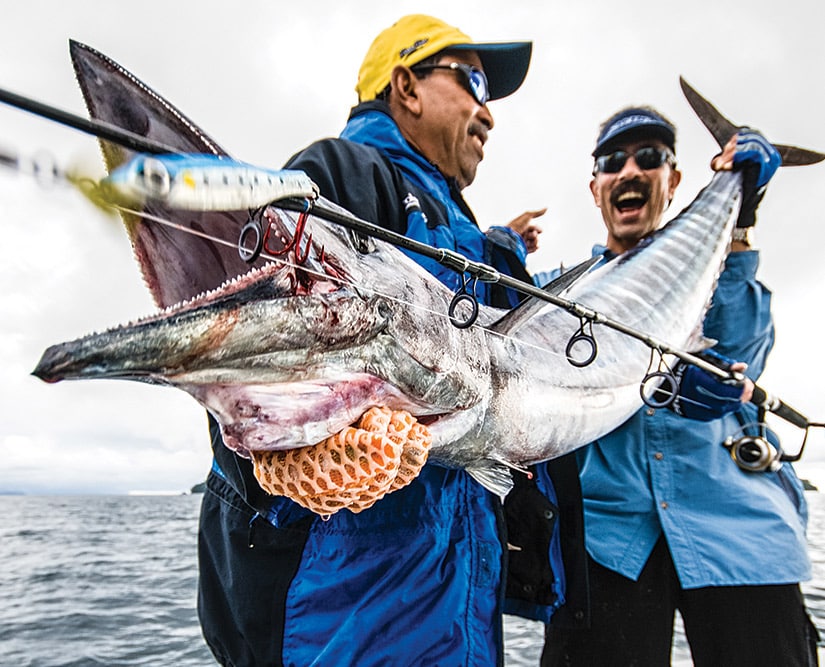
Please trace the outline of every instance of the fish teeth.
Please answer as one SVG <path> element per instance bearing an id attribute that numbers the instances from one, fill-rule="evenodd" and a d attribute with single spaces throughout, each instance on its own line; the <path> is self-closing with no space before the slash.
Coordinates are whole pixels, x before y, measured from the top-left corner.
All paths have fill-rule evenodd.
<path id="1" fill-rule="evenodd" d="M 116 325 L 105 330 L 102 333 L 110 333 L 118 329 L 143 324 L 154 319 L 166 317 L 176 312 L 192 308 L 202 302 L 207 301 L 219 293 L 241 285 L 245 282 L 253 281 L 272 273 L 280 269 L 276 262 L 271 262 L 260 267 L 253 267 L 247 272 L 225 280 L 218 287 L 202 292 L 184 300 L 159 308 L 156 312 L 133 319 L 125 325 Z M 83 337 L 90 338 L 101 334 L 98 331 Z"/>

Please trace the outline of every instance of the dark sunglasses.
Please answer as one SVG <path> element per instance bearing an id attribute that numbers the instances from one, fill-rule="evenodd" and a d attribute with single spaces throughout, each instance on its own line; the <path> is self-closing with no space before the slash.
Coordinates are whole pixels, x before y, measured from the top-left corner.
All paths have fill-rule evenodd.
<path id="1" fill-rule="evenodd" d="M 489 87 L 487 77 L 483 71 L 475 67 L 462 63 L 453 62 L 448 65 L 424 65 L 414 66 L 410 68 L 413 72 L 428 70 L 443 69 L 456 71 L 461 73 L 462 82 L 464 86 L 472 95 L 477 102 L 483 107 L 489 100 Z"/>
<path id="2" fill-rule="evenodd" d="M 666 162 L 675 165 L 675 159 L 669 149 L 649 147 L 644 147 L 639 149 L 632 155 L 638 167 L 643 170 L 651 170 L 659 168 Z M 622 170 L 631 154 L 621 149 L 610 154 L 597 157 L 595 162 L 594 173 L 599 172 L 609 174 L 615 174 Z"/>

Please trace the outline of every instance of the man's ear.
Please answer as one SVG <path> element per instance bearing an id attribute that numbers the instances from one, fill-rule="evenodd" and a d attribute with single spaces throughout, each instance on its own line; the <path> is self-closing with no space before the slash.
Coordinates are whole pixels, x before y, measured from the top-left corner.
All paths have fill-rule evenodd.
<path id="1" fill-rule="evenodd" d="M 592 195 L 595 203 L 598 208 L 601 208 L 600 199 L 600 195 L 598 190 L 596 186 L 596 181 L 595 176 L 589 184 Z"/>
<path id="2" fill-rule="evenodd" d="M 671 172 L 669 176 L 668 185 L 668 193 L 669 201 L 673 199 L 676 190 L 681 181 L 682 174 L 679 170 L 675 168 L 671 168 Z"/>
<path id="3" fill-rule="evenodd" d="M 392 71 L 390 80 L 392 92 L 398 104 L 414 115 L 418 116 L 421 112 L 421 100 L 419 94 L 419 80 L 412 71 L 408 67 L 401 65 L 397 65 Z"/>

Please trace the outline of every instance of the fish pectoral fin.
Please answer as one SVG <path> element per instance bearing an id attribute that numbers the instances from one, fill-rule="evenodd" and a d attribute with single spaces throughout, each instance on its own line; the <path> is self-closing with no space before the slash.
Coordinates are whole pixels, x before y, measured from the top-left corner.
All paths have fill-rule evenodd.
<path id="1" fill-rule="evenodd" d="M 698 328 L 694 330 L 683 347 L 693 353 L 698 353 L 714 347 L 719 342 L 715 339 L 709 338 L 704 336 L 702 328 L 702 324 L 700 324 Z"/>
<path id="2" fill-rule="evenodd" d="M 471 477 L 481 484 L 485 488 L 495 494 L 503 498 L 512 490 L 514 483 L 510 467 L 503 463 L 492 459 L 484 459 L 479 461 L 471 466 L 466 468 Z"/>

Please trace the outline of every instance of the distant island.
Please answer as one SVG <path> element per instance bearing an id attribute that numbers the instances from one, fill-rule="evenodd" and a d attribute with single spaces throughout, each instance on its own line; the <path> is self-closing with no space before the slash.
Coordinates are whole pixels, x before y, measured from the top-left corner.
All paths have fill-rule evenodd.
<path id="1" fill-rule="evenodd" d="M 190 492 L 192 494 L 204 493 L 206 489 L 206 482 L 200 482 L 191 487 Z"/>

